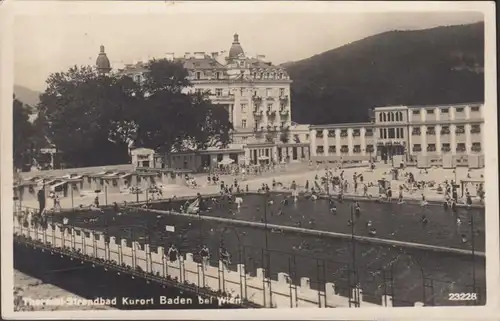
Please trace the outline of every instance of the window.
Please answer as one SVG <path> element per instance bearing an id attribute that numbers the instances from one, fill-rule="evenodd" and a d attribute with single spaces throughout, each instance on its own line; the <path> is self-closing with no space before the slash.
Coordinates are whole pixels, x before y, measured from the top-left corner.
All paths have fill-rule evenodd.
<path id="1" fill-rule="evenodd" d="M 341 153 L 348 153 L 348 146 L 346 145 L 342 145 L 341 148 Z"/>
<path id="2" fill-rule="evenodd" d="M 443 126 L 440 133 L 442 134 L 440 135 L 448 135 L 450 134 L 450 130 L 448 126 Z"/>
<path id="3" fill-rule="evenodd" d="M 393 114 L 392 112 L 388 114 L 389 121 L 392 121 L 390 122 L 394 121 L 394 112 Z"/>
<path id="4" fill-rule="evenodd" d="M 459 113 L 460 113 L 464 112 L 464 108 L 456 108 L 456 112 Z"/>
<path id="5" fill-rule="evenodd" d="M 280 96 L 284 96 L 285 94 L 285 89 L 284 88 L 280 88 L 279 90 L 279 94 Z"/>
<path id="6" fill-rule="evenodd" d="M 360 136 L 360 130 L 359 129 L 355 129 L 354 131 L 353 129 L 353 137 L 356 137 Z"/>
<path id="7" fill-rule="evenodd" d="M 434 144 L 428 144 L 427 149 L 428 152 L 435 152 L 436 150 L 436 145 Z"/>
<path id="8" fill-rule="evenodd" d="M 267 110 L 270 111 L 272 110 L 273 105 L 274 104 L 270 103 L 268 104 L 267 105 Z"/>
<path id="9" fill-rule="evenodd" d="M 400 128 L 400 138 L 404 138 L 404 129 L 402 128 Z"/>
<path id="10" fill-rule="evenodd" d="M 383 113 L 383 121 L 386 122 L 387 120 L 387 118 L 386 113 Z"/>
<path id="11" fill-rule="evenodd" d="M 434 109 L 427 109 L 426 112 L 427 110 L 427 114 L 434 114 Z"/>
<path id="12" fill-rule="evenodd" d="M 373 130 L 371 129 L 366 129 L 365 134 L 365 136 L 369 136 L 369 137 L 373 136 Z"/>
<path id="13" fill-rule="evenodd" d="M 379 134 L 380 138 L 383 138 L 384 134 L 383 136 L 384 130 L 383 129 L 379 129 Z"/>
<path id="14" fill-rule="evenodd" d="M 382 122 L 383 122 L 383 113 L 379 113 L 379 121 Z"/>
<path id="15" fill-rule="evenodd" d="M 220 72 L 216 72 L 216 79 L 220 79 L 221 77 L 220 76 Z"/>
<path id="16" fill-rule="evenodd" d="M 459 152 L 464 152 L 466 150 L 465 143 L 457 143 L 456 151 Z"/>
<path id="17" fill-rule="evenodd" d="M 329 130 L 328 133 L 328 137 L 335 137 L 335 130 Z"/>
<path id="18" fill-rule="evenodd" d="M 283 78 L 283 74 L 281 73 L 279 73 L 278 78 L 281 79 Z"/>
<path id="19" fill-rule="evenodd" d="M 459 135 L 461 135 L 461 134 L 465 133 L 465 129 L 464 126 L 457 126 L 456 129 L 455 133 Z"/>
<path id="20" fill-rule="evenodd" d="M 471 133 L 472 133 L 476 134 L 481 132 L 481 130 L 480 125 L 472 125 L 471 128 Z"/>
<path id="21" fill-rule="evenodd" d="M 398 112 L 399 117 L 399 121 L 403 121 L 403 113 L 402 112 Z"/>
<path id="22" fill-rule="evenodd" d="M 421 131 L 419 127 L 415 128 L 413 128 L 412 131 L 412 136 L 417 136 L 421 135 Z"/>
<path id="23" fill-rule="evenodd" d="M 395 129 L 393 128 L 389 128 L 388 131 L 388 138 L 390 139 L 394 139 L 395 137 Z"/>
<path id="24" fill-rule="evenodd" d="M 322 130 L 318 130 L 316 133 L 316 137 L 319 138 L 323 138 L 323 131 Z"/>
<path id="25" fill-rule="evenodd" d="M 323 154 L 324 152 L 324 147 L 322 146 L 317 146 L 317 154 Z"/>
<path id="26" fill-rule="evenodd" d="M 246 119 L 242 119 L 241 123 L 241 127 L 244 128 L 246 128 L 247 124 L 247 120 Z"/>
<path id="27" fill-rule="evenodd" d="M 241 105 L 241 111 L 243 112 L 247 112 L 247 104 L 243 103 Z"/>
<path id="28" fill-rule="evenodd" d="M 433 126 L 429 126 L 428 128 L 427 126 L 426 134 L 429 135 L 435 135 L 435 127 Z"/>
<path id="29" fill-rule="evenodd" d="M 354 145 L 353 148 L 353 152 L 356 153 L 360 153 L 361 151 L 361 146 L 359 145 Z"/>
<path id="30" fill-rule="evenodd" d="M 441 108 L 441 113 L 446 114 L 450 113 L 449 112 L 449 109 L 447 108 L 443 108 L 442 110 Z"/>
<path id="31" fill-rule="evenodd" d="M 197 88 L 196 90 L 195 88 L 195 93 L 198 94 L 203 94 L 203 89 Z"/>
<path id="32" fill-rule="evenodd" d="M 471 106 L 471 111 L 474 112 L 479 112 L 480 107 L 478 106 L 473 106 L 472 108 Z"/>
<path id="33" fill-rule="evenodd" d="M 419 115 L 420 114 L 420 110 L 413 110 L 412 113 L 414 115 Z"/>
<path id="34" fill-rule="evenodd" d="M 269 79 L 269 73 L 266 73 L 265 76 L 266 79 Z"/>
<path id="35" fill-rule="evenodd" d="M 266 96 L 271 96 L 272 94 L 272 89 L 271 88 L 267 88 L 266 91 Z"/>
<path id="36" fill-rule="evenodd" d="M 413 151 L 416 152 L 420 152 L 422 149 L 420 144 L 414 144 L 413 147 Z"/>
<path id="37" fill-rule="evenodd" d="M 346 130 L 341 130 L 340 136 L 343 137 L 347 137 L 348 135 L 348 131 Z"/>
<path id="38" fill-rule="evenodd" d="M 475 152 L 480 152 L 481 150 L 481 143 L 479 142 L 474 142 L 473 144 L 472 142 L 471 150 Z"/>
<path id="39" fill-rule="evenodd" d="M 450 144 L 448 143 L 443 143 L 441 149 L 444 152 L 450 152 L 451 150 Z"/>
<path id="40" fill-rule="evenodd" d="M 367 145 L 366 147 L 366 151 L 370 153 L 374 152 L 374 146 L 372 145 Z"/>
<path id="41" fill-rule="evenodd" d="M 336 146 L 329 146 L 328 151 L 330 153 L 336 153 Z"/>
<path id="42" fill-rule="evenodd" d="M 196 78 L 197 80 L 201 79 L 201 72 L 196 72 Z"/>
<path id="43" fill-rule="evenodd" d="M 242 142 L 245 143 L 248 141 L 248 137 L 247 136 L 243 136 L 242 138 Z"/>
<path id="44" fill-rule="evenodd" d="M 216 96 L 218 97 L 222 96 L 223 92 L 223 89 L 221 88 L 216 88 L 215 91 Z"/>

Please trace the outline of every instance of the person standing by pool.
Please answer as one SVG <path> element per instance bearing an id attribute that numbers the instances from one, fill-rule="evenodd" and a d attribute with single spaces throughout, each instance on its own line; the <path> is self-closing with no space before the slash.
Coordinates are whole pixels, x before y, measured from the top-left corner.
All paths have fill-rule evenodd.
<path id="1" fill-rule="evenodd" d="M 210 252 L 207 246 L 205 245 L 204 244 L 202 248 L 200 251 L 200 255 L 202 259 L 202 264 L 204 268 L 205 272 L 209 266 Z"/>
<path id="2" fill-rule="evenodd" d="M 219 249 L 219 251 L 220 259 L 224 266 L 226 270 L 229 270 L 229 264 L 231 264 L 230 257 L 230 255 L 226 249 L 222 244 Z"/>
<path id="3" fill-rule="evenodd" d="M 42 184 L 42 186 L 38 192 L 37 191 L 37 196 L 39 204 L 39 215 L 43 215 L 44 211 L 45 213 L 46 201 L 45 188 L 45 184 Z"/>
<path id="4" fill-rule="evenodd" d="M 174 244 L 171 244 L 168 250 L 167 255 L 168 258 L 171 263 L 173 263 L 177 261 L 179 257 L 179 253 L 177 249 Z"/>

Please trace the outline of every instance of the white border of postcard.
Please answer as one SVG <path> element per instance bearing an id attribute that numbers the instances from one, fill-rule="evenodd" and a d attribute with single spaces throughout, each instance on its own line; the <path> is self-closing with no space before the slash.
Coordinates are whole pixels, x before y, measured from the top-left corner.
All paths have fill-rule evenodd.
<path id="1" fill-rule="evenodd" d="M 476 319 L 481 320 L 498 319 L 500 302 L 499 252 L 498 177 L 497 149 L 496 58 L 495 2 L 491 1 L 449 2 L 316 2 L 271 2 L 193 2 L 186 3 L 161 1 L 153 2 L 83 1 L 79 2 L 67 1 L 54 2 L 50 1 L 6 1 L 0 2 L 0 26 L 1 70 L 0 74 L 1 102 L 1 149 L 1 213 L 6 213 L 1 216 L 2 308 L 2 316 L 7 319 L 72 319 L 76 318 L 125 319 L 295 319 L 391 320 L 414 319 L 427 320 L 431 318 L 443 320 Z M 192 310 L 180 311 L 176 310 L 132 311 L 78 311 L 36 312 L 13 312 L 13 270 L 12 217 L 6 214 L 13 211 L 12 196 L 12 102 L 13 80 L 13 46 L 12 23 L 15 15 L 108 14 L 112 15 L 123 14 L 137 15 L 146 14 L 166 14 L 203 12 L 205 14 L 212 12 L 263 12 L 267 13 L 278 12 L 330 12 L 352 11 L 376 12 L 441 11 L 453 12 L 464 11 L 475 11 L 484 13 L 485 31 L 485 136 L 489 140 L 485 145 L 485 162 L 487 171 L 484 176 L 486 188 L 486 226 L 491 228 L 486 234 L 487 306 L 477 307 L 385 308 L 289 309 L 220 310 Z"/>

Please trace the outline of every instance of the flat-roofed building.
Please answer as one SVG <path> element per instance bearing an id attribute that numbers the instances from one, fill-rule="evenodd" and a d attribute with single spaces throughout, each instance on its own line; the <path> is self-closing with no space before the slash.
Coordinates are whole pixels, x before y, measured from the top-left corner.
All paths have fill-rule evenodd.
<path id="1" fill-rule="evenodd" d="M 373 158 L 380 160 L 393 159 L 395 155 L 400 159 L 410 161 L 420 159 L 422 163 L 443 162 L 443 157 L 451 157 L 455 159 L 460 159 L 478 157 L 482 160 L 484 136 L 484 130 L 483 103 L 464 103 L 462 104 L 423 106 L 390 106 L 374 108 L 372 121 L 364 123 L 352 123 L 321 125 L 314 125 L 310 127 L 311 159 L 318 162 L 353 161 L 361 161 Z"/>

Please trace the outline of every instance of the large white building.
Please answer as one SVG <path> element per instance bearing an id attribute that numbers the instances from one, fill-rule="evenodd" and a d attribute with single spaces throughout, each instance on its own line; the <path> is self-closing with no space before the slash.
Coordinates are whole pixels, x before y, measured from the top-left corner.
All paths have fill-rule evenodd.
<path id="1" fill-rule="evenodd" d="M 352 124 L 311 125 L 311 159 L 318 162 L 334 162 L 339 160 L 350 161 L 361 161 L 376 158 L 380 160 L 387 160 L 395 157 L 407 161 L 419 161 L 424 165 L 443 163 L 443 159 L 453 159 L 452 163 L 462 160 L 466 163 L 470 158 L 470 164 L 474 163 L 476 167 L 482 167 L 483 160 L 484 124 L 484 103 L 466 103 L 462 104 L 429 106 L 398 106 L 378 107 L 374 109 L 372 122 Z"/>
<path id="2" fill-rule="evenodd" d="M 204 52 L 185 53 L 182 57 L 177 57 L 173 54 L 166 54 L 164 58 L 181 61 L 189 74 L 189 79 L 193 85 L 190 90 L 195 91 L 206 92 L 213 103 L 222 105 L 228 110 L 229 116 L 234 128 L 230 150 L 231 158 L 238 163 L 257 163 L 261 161 L 299 161 L 303 159 L 309 159 L 309 126 L 296 124 L 291 121 L 290 77 L 284 69 L 267 61 L 263 55 L 252 57 L 246 55 L 239 41 L 238 35 L 235 33 L 229 52 L 222 51 L 208 54 Z M 139 82 L 142 80 L 146 71 L 145 61 L 125 66 L 115 72 L 128 75 Z M 213 166 L 215 161 L 228 156 L 221 151 L 211 150 L 210 154 L 220 154 L 201 161 L 202 165 Z M 103 58 L 104 50 L 101 46 L 101 53 L 96 63 L 98 68 L 104 72 L 108 72 L 110 67 L 109 60 Z M 184 165 L 174 167 L 185 167 L 188 162 L 182 157 L 178 160 Z M 201 165 L 187 164 L 188 167 Z M 176 166 L 179 161 L 175 160 Z"/>

